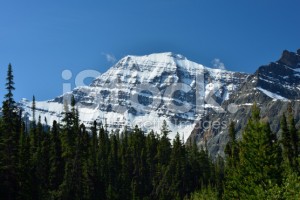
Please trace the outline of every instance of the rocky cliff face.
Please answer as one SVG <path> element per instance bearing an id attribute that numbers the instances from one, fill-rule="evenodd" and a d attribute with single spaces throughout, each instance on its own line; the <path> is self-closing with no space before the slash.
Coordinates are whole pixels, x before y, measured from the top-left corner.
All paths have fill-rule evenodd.
<path id="1" fill-rule="evenodd" d="M 299 111 L 300 99 L 300 49 L 297 53 L 291 52 L 285 50 L 282 54 L 282 56 L 277 62 L 273 62 L 267 65 L 261 66 L 254 74 L 249 76 L 234 93 L 230 96 L 230 98 L 222 103 L 222 108 L 231 107 L 232 112 L 216 113 L 212 110 L 208 110 L 205 116 L 200 120 L 189 138 L 188 142 L 195 141 L 200 145 L 206 144 L 209 150 L 213 156 L 219 155 L 224 156 L 224 149 L 228 139 L 228 133 L 226 128 L 222 127 L 206 127 L 200 126 L 204 121 L 208 121 L 212 124 L 219 121 L 220 122 L 227 125 L 232 121 L 236 122 L 236 126 L 238 133 L 238 138 L 241 138 L 243 129 L 245 126 L 250 115 L 250 109 L 255 101 L 261 109 L 261 114 L 262 118 L 270 123 L 272 131 L 273 131 L 279 134 L 279 126 L 280 118 L 285 111 L 287 110 L 288 104 L 291 104 L 293 109 L 297 125 L 298 127 L 300 124 L 300 115 Z"/>

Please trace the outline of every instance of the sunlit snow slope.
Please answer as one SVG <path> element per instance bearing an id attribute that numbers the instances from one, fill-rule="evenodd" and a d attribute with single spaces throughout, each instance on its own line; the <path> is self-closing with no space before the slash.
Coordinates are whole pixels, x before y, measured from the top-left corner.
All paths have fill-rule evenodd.
<path id="1" fill-rule="evenodd" d="M 61 121 L 63 115 L 64 103 L 73 94 L 77 102 L 76 106 L 79 111 L 81 123 L 82 122 L 89 126 L 94 120 L 107 125 L 108 130 L 122 130 L 126 127 L 129 129 L 137 125 L 148 133 L 151 129 L 159 133 L 163 120 L 166 120 L 172 133 L 169 138 L 173 138 L 177 132 L 186 139 L 187 139 L 195 125 L 195 120 L 200 119 L 204 112 L 198 112 L 199 109 L 216 106 L 229 98 L 230 94 L 237 89 L 247 76 L 246 74 L 217 69 L 212 69 L 188 60 L 188 59 L 181 55 L 167 52 L 154 54 L 143 56 L 127 56 L 123 58 L 108 70 L 93 81 L 91 85 L 82 87 L 77 87 L 71 92 L 67 93 L 48 101 L 36 102 L 36 117 L 41 116 L 42 119 L 46 118 L 49 124 L 54 120 Z M 29 120 L 32 120 L 31 102 L 23 98 L 21 104 Z M 211 98 L 216 102 L 212 106 L 209 101 L 203 101 L 204 105 L 196 105 L 197 98 Z"/>

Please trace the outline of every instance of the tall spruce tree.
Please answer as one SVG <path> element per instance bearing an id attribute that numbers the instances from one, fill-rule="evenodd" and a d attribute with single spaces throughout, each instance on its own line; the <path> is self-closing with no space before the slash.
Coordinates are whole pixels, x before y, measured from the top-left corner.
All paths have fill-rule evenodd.
<path id="1" fill-rule="evenodd" d="M 108 132 L 105 130 L 103 126 L 101 126 L 99 132 L 99 148 L 97 157 L 99 163 L 97 168 L 98 168 L 99 177 L 100 183 L 99 198 L 101 199 L 105 199 L 106 197 L 106 190 L 108 186 L 109 175 L 108 174 L 109 168 L 108 164 L 108 160 L 110 149 L 110 140 L 108 136 Z"/>
<path id="2" fill-rule="evenodd" d="M 55 120 L 53 122 L 50 138 L 50 145 L 49 160 L 50 164 L 49 179 L 49 187 L 50 195 L 53 199 L 57 199 L 59 195 L 59 187 L 62 183 L 64 175 L 64 162 L 62 156 L 62 148 L 60 136 L 59 126 Z"/>
<path id="3" fill-rule="evenodd" d="M 37 130 L 36 117 L 35 115 L 36 111 L 36 107 L 35 96 L 33 96 L 32 101 L 32 105 L 31 107 L 32 111 L 32 121 L 30 123 L 30 135 L 29 133 L 30 141 L 30 153 L 31 157 L 30 157 L 32 166 L 33 165 L 35 165 L 36 159 L 36 155 L 38 147 L 38 139 Z"/>
<path id="4" fill-rule="evenodd" d="M 240 143 L 239 163 L 237 167 L 231 175 L 230 180 L 234 179 L 235 181 L 227 182 L 227 187 L 225 187 L 225 199 L 238 199 L 242 198 L 249 199 L 258 198 L 256 197 L 265 198 L 259 195 L 267 195 L 273 188 L 278 186 L 282 182 L 281 171 L 281 153 L 275 136 L 270 129 L 269 124 L 260 120 L 260 110 L 255 103 L 252 108 L 252 114 L 243 133 L 241 142 Z M 265 190 L 265 193 L 261 192 Z"/>
<path id="5" fill-rule="evenodd" d="M 49 189 L 49 179 L 50 163 L 49 159 L 50 145 L 50 137 L 49 132 L 45 132 L 45 128 L 41 123 L 41 118 L 39 117 L 38 125 L 37 125 L 39 140 L 39 145 L 37 151 L 36 172 L 36 177 L 38 181 L 39 186 L 37 194 L 39 195 L 39 199 L 43 199 L 47 198 L 48 193 Z"/>
<path id="6" fill-rule="evenodd" d="M 96 199 L 100 196 L 100 190 L 97 188 L 101 187 L 100 182 L 101 181 L 99 176 L 98 167 L 97 167 L 99 163 L 98 162 L 98 156 L 99 145 L 97 133 L 97 123 L 95 120 L 91 129 L 92 134 L 91 135 L 90 145 L 89 149 L 88 166 L 89 171 L 88 176 L 88 182 L 90 190 L 90 197 L 89 197 L 91 200 Z"/>
<path id="7" fill-rule="evenodd" d="M 238 162 L 239 157 L 238 157 L 239 152 L 238 143 L 236 137 L 235 123 L 233 122 L 231 122 L 229 126 L 229 140 L 225 148 L 225 153 L 227 157 L 227 165 L 230 167 L 235 167 Z"/>
<path id="8" fill-rule="evenodd" d="M 76 143 L 79 133 L 79 120 L 78 122 L 75 115 L 76 113 L 75 104 L 75 100 L 73 96 L 72 95 L 71 102 L 71 111 L 69 110 L 69 106 L 67 101 L 65 98 L 64 105 L 64 118 L 62 119 L 63 123 L 61 138 L 62 146 L 62 156 L 64 164 L 65 164 L 64 168 L 64 176 L 62 184 L 60 186 L 60 190 L 62 197 L 66 199 L 73 198 L 75 194 L 74 191 L 74 186 L 73 179 L 75 171 L 74 170 L 76 163 L 75 164 L 76 147 Z"/>
<path id="9" fill-rule="evenodd" d="M 293 156 L 292 161 L 293 159 L 293 170 L 299 173 L 300 172 L 299 167 L 299 163 L 298 159 L 299 155 L 299 143 L 300 141 L 299 134 L 296 128 L 295 122 L 294 115 L 292 107 L 291 103 L 290 105 L 289 103 L 287 117 L 288 128 L 290 135 L 291 139 L 291 143 L 290 146 L 292 146 Z"/>
<path id="10" fill-rule="evenodd" d="M 283 114 L 281 118 L 280 126 L 281 138 L 282 138 L 281 140 L 283 147 L 283 154 L 286 161 L 290 168 L 293 168 L 294 166 L 294 154 L 292 138 L 291 134 L 288 127 L 287 120 L 285 114 Z"/>
<path id="11" fill-rule="evenodd" d="M 226 195 L 229 195 L 228 198 L 238 198 L 239 196 L 238 186 L 239 184 L 239 177 L 237 176 L 239 168 L 238 163 L 239 165 L 239 150 L 238 146 L 239 144 L 237 140 L 236 141 L 236 136 L 235 123 L 231 122 L 229 126 L 229 140 L 225 148 L 226 162 L 225 174 L 226 178 L 225 187 L 225 191 Z"/>
<path id="12" fill-rule="evenodd" d="M 30 160 L 30 143 L 28 134 L 26 131 L 26 126 L 23 122 L 22 126 L 19 144 L 19 164 L 18 168 L 20 181 L 19 183 L 20 187 L 20 191 L 18 195 L 19 198 L 22 199 L 26 200 L 30 200 L 32 199 L 31 188 L 32 188 L 31 181 L 31 173 L 30 169 L 31 165 Z"/>
<path id="13" fill-rule="evenodd" d="M 71 181 L 70 192 L 68 198 L 76 199 L 80 200 L 81 199 L 90 199 L 88 180 L 88 170 L 87 166 L 88 154 L 88 148 L 89 140 L 87 139 L 88 135 L 88 134 L 85 127 L 82 123 L 79 128 L 78 136 L 76 142 L 75 154 L 73 166 L 73 171 Z"/>
<path id="14" fill-rule="evenodd" d="M 156 187 L 155 192 L 156 198 L 160 197 L 164 199 L 165 197 L 166 199 L 168 194 L 163 192 L 163 188 L 167 187 L 166 186 L 166 180 L 162 178 L 167 169 L 168 164 L 170 159 L 171 151 L 171 145 L 170 140 L 168 137 L 168 133 L 169 135 L 170 131 L 167 124 L 165 120 L 164 119 L 163 124 L 161 130 L 161 135 L 158 146 L 157 147 L 157 153 L 156 157 L 157 161 L 157 166 L 156 170 L 157 170 L 154 182 L 155 182 Z"/>
<path id="15" fill-rule="evenodd" d="M 13 96 L 13 91 L 15 90 L 14 83 L 14 78 L 11 64 L 9 64 L 8 67 L 6 82 L 6 88 L 7 92 L 5 95 L 2 107 L 2 119 L 3 123 L 1 124 L 0 147 L 0 192 L 2 195 L 3 199 L 15 199 L 18 192 L 18 173 L 17 169 L 18 163 L 18 146 L 20 133 L 17 127 L 20 126 L 16 123 L 18 123 L 19 119 L 16 105 Z"/>
<path id="16" fill-rule="evenodd" d="M 166 187 L 166 192 L 168 191 L 170 196 L 173 199 L 183 199 L 185 195 L 187 192 L 187 180 L 188 182 L 186 175 L 186 152 L 178 133 L 173 141 L 173 145 L 170 160 L 165 177 L 166 179 L 170 178 L 170 185 L 167 189 Z"/>

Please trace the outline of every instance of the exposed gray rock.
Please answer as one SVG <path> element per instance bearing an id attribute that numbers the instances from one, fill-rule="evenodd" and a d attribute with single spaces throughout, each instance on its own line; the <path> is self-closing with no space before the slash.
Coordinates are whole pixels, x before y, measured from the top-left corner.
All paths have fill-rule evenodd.
<path id="1" fill-rule="evenodd" d="M 300 115 L 299 111 L 300 101 L 300 78 L 298 69 L 300 61 L 300 55 L 292 52 L 284 51 L 279 61 L 262 66 L 256 71 L 254 75 L 249 76 L 239 89 L 230 96 L 229 100 L 223 102 L 222 107 L 228 111 L 225 113 L 216 113 L 212 110 L 208 111 L 202 120 L 204 119 L 212 123 L 218 121 L 227 125 L 232 121 L 235 122 L 238 138 L 242 138 L 242 132 L 251 114 L 251 108 L 253 103 L 256 102 L 261 110 L 261 117 L 270 123 L 271 130 L 280 136 L 279 131 L 280 118 L 287 110 L 288 105 L 290 104 L 294 111 L 294 116 L 298 127 L 300 124 Z M 196 126 L 191 135 L 187 143 L 195 141 L 200 145 L 206 144 L 209 151 L 213 157 L 219 155 L 224 156 L 224 149 L 228 139 L 228 132 L 227 128 L 219 127 L 218 129 L 210 128 L 206 129 L 200 126 Z M 236 112 L 230 112 L 230 105 L 234 105 L 238 108 Z M 199 124 L 204 123 L 200 121 Z"/>

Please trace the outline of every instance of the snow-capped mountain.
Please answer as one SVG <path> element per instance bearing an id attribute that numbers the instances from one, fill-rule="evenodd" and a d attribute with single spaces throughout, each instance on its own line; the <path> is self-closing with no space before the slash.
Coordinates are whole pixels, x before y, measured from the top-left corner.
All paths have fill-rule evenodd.
<path id="1" fill-rule="evenodd" d="M 75 97 L 80 116 L 80 120 L 88 126 L 95 120 L 106 125 L 109 130 L 121 130 L 125 128 L 129 129 L 137 125 L 147 132 L 151 130 L 159 132 L 164 119 L 172 132 L 170 139 L 174 137 L 177 132 L 189 142 L 195 141 L 200 145 L 206 145 L 212 156 L 223 155 L 225 145 L 228 139 L 227 127 L 232 120 L 236 123 L 236 128 L 240 137 L 250 115 L 251 107 L 255 101 L 261 109 L 261 116 L 270 123 L 272 131 L 278 133 L 280 117 L 287 109 L 288 105 L 292 105 L 297 125 L 300 126 L 300 115 L 298 111 L 300 107 L 300 48 L 296 53 L 285 50 L 279 60 L 262 66 L 253 74 L 249 74 L 209 68 L 191 61 L 181 55 L 172 53 L 160 53 L 143 56 L 126 56 L 104 73 L 95 79 L 91 85 L 77 88 L 51 100 L 36 102 L 36 116 L 47 119 L 49 124 L 54 120 L 61 121 L 66 102 L 69 103 L 71 95 Z M 20 104 L 29 120 L 32 119 L 31 102 L 24 99 Z"/>
<path id="2" fill-rule="evenodd" d="M 36 116 L 41 116 L 42 119 L 46 118 L 49 124 L 54 120 L 61 121 L 65 103 L 73 94 L 76 100 L 76 106 L 79 110 L 80 120 L 87 125 L 91 124 L 95 120 L 107 125 L 108 130 L 114 130 L 127 128 L 131 128 L 137 125 L 147 132 L 151 130 L 159 132 L 163 120 L 166 120 L 172 132 L 169 138 L 173 138 L 177 132 L 182 135 L 187 139 L 195 126 L 195 122 L 205 115 L 205 110 L 209 108 L 218 111 L 218 105 L 229 99 L 231 94 L 237 90 L 248 76 L 244 73 L 232 72 L 220 69 L 212 69 L 188 60 L 188 59 L 181 55 L 167 52 L 169 53 L 160 53 L 143 56 L 127 56 L 123 58 L 108 70 L 93 81 L 91 85 L 82 87 L 77 87 L 72 91 L 55 98 L 53 100 L 36 102 Z M 32 120 L 31 102 L 24 99 L 20 103 L 25 112 L 27 117 Z"/>

